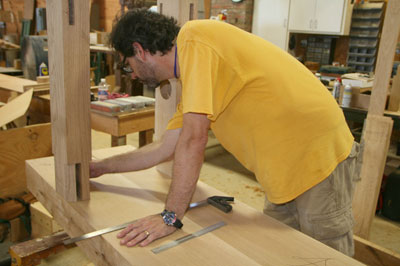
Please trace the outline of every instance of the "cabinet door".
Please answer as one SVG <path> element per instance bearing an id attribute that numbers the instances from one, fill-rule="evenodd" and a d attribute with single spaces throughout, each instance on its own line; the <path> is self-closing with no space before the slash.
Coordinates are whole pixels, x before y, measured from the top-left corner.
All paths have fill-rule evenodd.
<path id="1" fill-rule="evenodd" d="M 313 30 L 313 25 L 315 14 L 316 0 L 292 0 L 290 3 L 290 8 L 289 27 L 289 31 L 312 32 Z M 328 2 L 331 0 L 326 0 L 323 2 Z"/>
<path id="2" fill-rule="evenodd" d="M 252 28 L 252 33 L 261 37 L 273 43 L 286 51 L 287 35 L 288 35 L 287 28 L 288 21 L 289 7 L 290 0 L 254 0 L 254 8 Z"/>
<path id="3" fill-rule="evenodd" d="M 341 32 L 343 17 L 345 0 L 317 0 L 316 3 L 315 16 L 315 20 L 313 23 L 313 27 L 316 32 L 325 33 L 339 33 Z"/>

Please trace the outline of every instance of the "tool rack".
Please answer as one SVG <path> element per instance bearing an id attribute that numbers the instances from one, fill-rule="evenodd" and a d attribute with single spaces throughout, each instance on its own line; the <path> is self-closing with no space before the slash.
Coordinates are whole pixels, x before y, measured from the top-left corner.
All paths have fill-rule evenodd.
<path id="1" fill-rule="evenodd" d="M 349 67 L 353 67 L 357 72 L 366 73 L 373 72 L 375 68 L 377 53 L 381 32 L 383 17 L 384 2 L 379 3 L 369 3 L 359 4 L 354 6 L 350 34 L 349 50 L 347 63 Z"/>

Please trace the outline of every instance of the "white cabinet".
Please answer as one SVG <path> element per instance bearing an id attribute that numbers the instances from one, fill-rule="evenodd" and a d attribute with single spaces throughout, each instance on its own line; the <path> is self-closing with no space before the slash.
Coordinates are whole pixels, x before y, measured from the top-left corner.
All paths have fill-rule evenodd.
<path id="1" fill-rule="evenodd" d="M 254 0 L 254 7 L 252 27 L 252 33 L 261 37 L 271 42 L 285 50 L 287 46 L 288 30 L 288 24 L 289 8 L 290 0 Z"/>
<path id="2" fill-rule="evenodd" d="M 291 0 L 290 7 L 289 31 L 294 32 L 313 33 L 324 34 L 345 35 L 349 34 L 351 19 L 353 4 L 351 4 L 351 0 Z"/>

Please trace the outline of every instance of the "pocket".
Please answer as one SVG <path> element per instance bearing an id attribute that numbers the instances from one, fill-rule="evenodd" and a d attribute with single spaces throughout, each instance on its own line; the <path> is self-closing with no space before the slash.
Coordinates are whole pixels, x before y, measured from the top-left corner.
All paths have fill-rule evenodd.
<path id="1" fill-rule="evenodd" d="M 352 179 L 353 182 L 357 182 L 361 180 L 361 175 L 360 177 L 362 162 L 362 145 L 356 142 L 354 142 L 352 149 L 350 154 L 346 160 L 348 164 Z"/>
<path id="2" fill-rule="evenodd" d="M 344 235 L 351 231 L 354 225 L 354 221 L 351 208 L 345 208 L 337 211 L 325 214 L 311 215 L 309 217 L 309 221 L 311 225 L 314 235 L 313 237 L 318 240 L 324 240 L 339 237 Z"/>

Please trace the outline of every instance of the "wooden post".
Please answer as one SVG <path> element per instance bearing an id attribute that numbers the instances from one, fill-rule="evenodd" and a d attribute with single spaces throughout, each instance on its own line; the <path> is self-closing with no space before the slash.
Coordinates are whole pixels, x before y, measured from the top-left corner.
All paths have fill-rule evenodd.
<path id="1" fill-rule="evenodd" d="M 53 152 L 55 156 L 56 189 L 66 201 L 89 200 L 89 162 L 91 158 L 90 104 L 90 76 L 89 53 L 89 2 L 76 0 L 47 0 L 48 30 L 48 44 L 50 72 L 50 85 L 52 134 Z"/>
<path id="2" fill-rule="evenodd" d="M 170 79 L 169 82 L 162 85 L 156 89 L 155 125 L 155 140 L 160 139 L 165 131 L 169 120 L 171 119 L 176 110 L 176 107 L 180 100 L 181 94 L 181 82 L 176 79 Z M 191 0 L 157 0 L 158 12 L 165 15 L 174 17 L 178 22 L 181 27 L 186 22 L 197 18 L 197 1 Z M 158 165 L 157 170 L 169 176 L 172 176 L 172 162 L 167 162 Z M 167 92 L 170 91 L 170 96 L 167 98 L 165 95 L 169 93 L 163 94 Z"/>
<path id="3" fill-rule="evenodd" d="M 399 112 L 400 102 L 400 65 L 398 65 L 397 69 L 396 76 L 393 77 L 393 79 L 390 96 L 388 110 L 397 112 L 398 110 Z"/>
<path id="4" fill-rule="evenodd" d="M 356 225 L 355 223 L 354 233 L 363 238 L 368 239 L 370 231 L 372 220 L 375 214 L 378 195 L 380 190 L 381 182 L 387 155 L 393 123 L 392 118 L 383 117 L 384 108 L 386 103 L 387 93 L 397 39 L 400 27 L 400 16 L 398 16 L 400 9 L 400 1 L 389 0 L 384 23 L 382 36 L 379 51 L 375 77 L 368 114 L 363 131 L 362 142 L 364 142 L 363 161 L 361 172 L 361 182 L 357 184 L 353 201 L 353 208 Z"/>
<path id="5" fill-rule="evenodd" d="M 388 4 L 384 21 L 381 40 L 379 46 L 373 89 L 371 95 L 370 105 L 368 111 L 368 115 L 383 115 L 385 108 L 388 89 L 395 51 L 400 29 L 400 16 L 398 15 L 400 12 L 400 1 L 392 0 L 387 2 Z"/>

